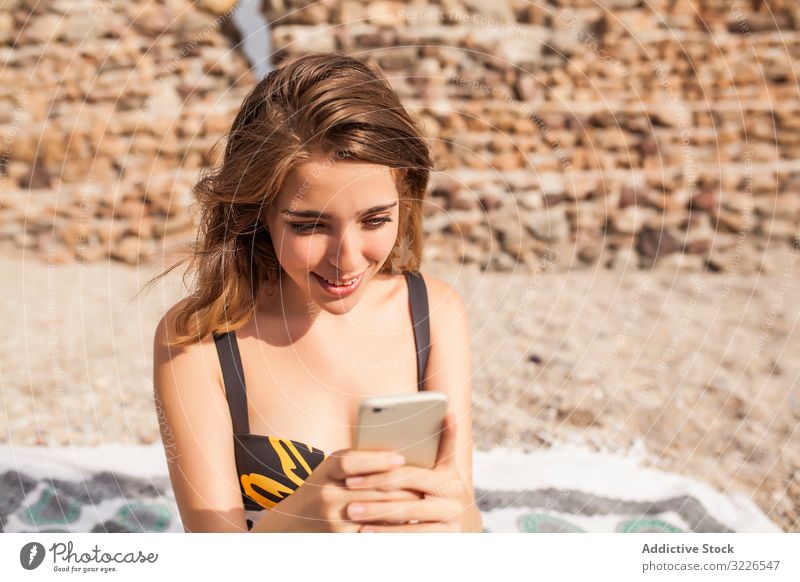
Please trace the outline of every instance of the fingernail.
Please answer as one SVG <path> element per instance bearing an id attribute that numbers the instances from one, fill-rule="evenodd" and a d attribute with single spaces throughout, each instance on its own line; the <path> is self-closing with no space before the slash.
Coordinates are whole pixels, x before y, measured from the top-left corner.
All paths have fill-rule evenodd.
<path id="1" fill-rule="evenodd" d="M 356 476 L 358 477 L 350 477 L 345 480 L 347 487 L 352 486 L 360 484 L 364 482 L 364 477 Z"/>
<path id="2" fill-rule="evenodd" d="M 405 458 L 403 455 L 397 454 L 391 458 L 391 462 L 393 465 L 400 466 L 405 464 Z"/>
<path id="3" fill-rule="evenodd" d="M 363 505 L 355 504 L 350 504 L 348 508 L 348 514 L 352 517 L 363 515 L 365 512 L 365 508 Z"/>

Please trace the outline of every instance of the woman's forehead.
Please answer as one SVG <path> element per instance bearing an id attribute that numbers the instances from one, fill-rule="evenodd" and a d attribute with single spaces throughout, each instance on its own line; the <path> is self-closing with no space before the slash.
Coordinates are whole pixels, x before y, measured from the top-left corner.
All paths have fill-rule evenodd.
<path id="1" fill-rule="evenodd" d="M 313 160 L 300 165 L 287 175 L 278 201 L 282 210 L 286 208 L 293 210 L 314 210 L 335 214 L 364 209 L 371 206 L 396 200 L 398 196 L 393 175 L 389 167 L 357 161 L 341 160 L 332 162 L 324 160 Z"/>

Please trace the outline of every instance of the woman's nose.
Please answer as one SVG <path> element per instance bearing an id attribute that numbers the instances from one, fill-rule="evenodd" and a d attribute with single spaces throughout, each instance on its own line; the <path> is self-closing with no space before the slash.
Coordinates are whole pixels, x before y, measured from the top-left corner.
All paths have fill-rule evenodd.
<path id="1" fill-rule="evenodd" d="M 347 276 L 355 274 L 355 271 L 360 270 L 363 262 L 360 258 L 361 250 L 361 242 L 359 238 L 360 235 L 357 228 L 353 227 L 348 227 L 341 232 L 340 236 L 332 238 L 328 256 L 329 263 L 335 268 L 338 274 Z"/>

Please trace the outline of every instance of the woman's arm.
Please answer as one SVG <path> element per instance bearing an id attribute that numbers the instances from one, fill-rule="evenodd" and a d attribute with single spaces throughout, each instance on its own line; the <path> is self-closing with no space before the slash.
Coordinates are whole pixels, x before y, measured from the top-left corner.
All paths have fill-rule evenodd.
<path id="1" fill-rule="evenodd" d="M 465 531 L 476 532 L 482 531 L 481 513 L 474 501 L 474 492 L 472 478 L 473 435 L 472 426 L 472 378 L 471 337 L 466 307 L 462 298 L 448 283 L 429 276 L 424 276 L 429 298 L 431 341 L 431 348 L 425 374 L 425 389 L 447 393 L 449 400 L 449 409 L 454 415 L 457 428 L 455 453 L 457 470 L 470 495 L 470 504 L 464 515 Z"/>
<path id="2" fill-rule="evenodd" d="M 187 347 L 169 347 L 166 343 L 168 331 L 167 320 L 174 314 L 174 306 L 157 325 L 154 341 L 154 397 L 172 485 L 182 521 L 187 532 L 247 532 L 243 504 L 238 482 L 233 449 L 231 418 L 221 383 L 221 372 L 212 338 Z"/>

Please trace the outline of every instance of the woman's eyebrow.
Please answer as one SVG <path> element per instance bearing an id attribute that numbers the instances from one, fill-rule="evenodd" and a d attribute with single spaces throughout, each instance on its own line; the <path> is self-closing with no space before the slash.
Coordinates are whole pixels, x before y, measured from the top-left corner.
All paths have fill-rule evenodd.
<path id="1" fill-rule="evenodd" d="M 311 210 L 297 210 L 293 211 L 285 208 L 282 213 L 285 217 L 294 218 L 331 218 L 331 215 L 322 212 Z M 377 205 L 361 211 L 356 214 L 355 218 L 371 214 L 389 209 L 397 205 L 397 201 L 395 201 L 387 204 Z"/>

